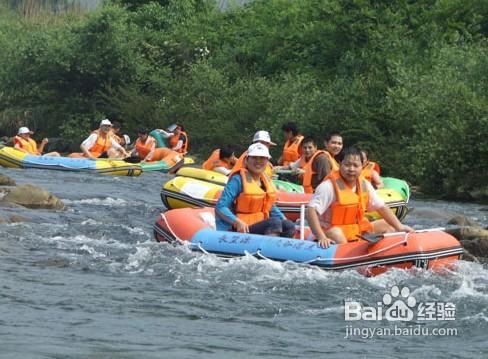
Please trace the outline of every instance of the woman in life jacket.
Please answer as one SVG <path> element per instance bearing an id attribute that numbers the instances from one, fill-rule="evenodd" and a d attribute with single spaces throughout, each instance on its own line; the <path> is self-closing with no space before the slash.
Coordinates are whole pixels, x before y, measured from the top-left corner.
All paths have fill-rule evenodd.
<path id="1" fill-rule="evenodd" d="M 306 215 L 308 223 L 320 246 L 326 248 L 333 243 L 344 243 L 357 240 L 359 235 L 367 232 L 376 233 L 382 233 L 398 231 L 413 232 L 412 228 L 401 223 L 376 193 L 372 185 L 361 176 L 363 166 L 361 152 L 355 146 L 346 149 L 338 171 L 333 171 L 316 189 L 308 205 Z M 384 218 L 371 222 L 363 214 L 367 211 L 376 211 Z"/>
<path id="2" fill-rule="evenodd" d="M 367 150 L 362 149 L 361 151 L 363 164 L 363 169 L 361 175 L 372 184 L 375 189 L 379 189 L 384 187 L 383 182 L 380 176 L 380 166 L 375 162 L 369 161 L 368 154 Z"/>
<path id="3" fill-rule="evenodd" d="M 224 145 L 219 149 L 214 150 L 207 160 L 202 164 L 202 168 L 208 170 L 213 171 L 227 175 L 231 173 L 234 166 L 238 158 L 235 157 L 233 149 L 228 145 Z"/>
<path id="4" fill-rule="evenodd" d="M 326 134 L 324 142 L 325 148 L 327 153 L 329 162 L 332 170 L 339 170 L 339 165 L 341 154 L 343 147 L 343 140 L 342 135 L 336 133 Z"/>
<path id="5" fill-rule="evenodd" d="M 296 125 L 294 122 L 290 122 L 283 125 L 282 128 L 285 134 L 285 142 L 283 150 L 282 155 L 278 160 L 278 165 L 288 166 L 287 165 L 296 161 L 300 158 L 302 154 L 301 147 L 302 140 L 304 139 L 304 136 L 300 135 Z"/>
<path id="6" fill-rule="evenodd" d="M 276 190 L 271 179 L 264 173 L 268 162 L 271 157 L 266 146 L 260 143 L 254 143 L 248 149 L 244 167 L 233 172 L 216 205 L 216 224 L 217 230 L 226 231 L 235 231 L 239 232 L 288 237 L 292 237 L 295 230 L 294 223 L 287 219 L 275 204 L 276 196 Z"/>

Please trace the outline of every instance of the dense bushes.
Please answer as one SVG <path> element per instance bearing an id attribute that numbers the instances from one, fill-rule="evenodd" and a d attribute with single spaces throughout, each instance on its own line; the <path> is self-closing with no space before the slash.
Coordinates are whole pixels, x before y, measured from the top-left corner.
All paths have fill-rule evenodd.
<path id="1" fill-rule="evenodd" d="M 459 195 L 487 185 L 488 59 L 487 55 L 488 3 L 483 0 L 406 1 L 308 0 L 277 0 L 255 1 L 246 6 L 219 11 L 212 0 L 165 0 L 155 1 L 116 0 L 94 11 L 57 16 L 55 21 L 40 17 L 25 19 L 12 12 L 0 11 L 0 123 L 3 134 L 12 134 L 19 125 L 26 124 L 47 135 L 68 137 L 76 143 L 103 116 L 121 121 L 126 131 L 133 135 L 138 127 L 161 127 L 176 121 L 184 123 L 191 135 L 191 151 L 203 157 L 213 148 L 227 142 L 234 142 L 243 150 L 256 129 L 269 129 L 275 139 L 281 139 L 280 127 L 283 122 L 296 121 L 305 134 L 312 134 L 321 140 L 326 131 L 341 131 L 349 144 L 358 143 L 366 147 L 381 164 L 386 174 L 405 178 L 433 193 Z"/>

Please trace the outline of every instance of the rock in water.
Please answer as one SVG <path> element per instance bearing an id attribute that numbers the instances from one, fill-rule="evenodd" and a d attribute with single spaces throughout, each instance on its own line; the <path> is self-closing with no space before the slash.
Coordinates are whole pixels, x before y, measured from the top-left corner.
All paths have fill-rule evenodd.
<path id="1" fill-rule="evenodd" d="M 488 231 L 480 227 L 474 227 L 466 226 L 468 227 L 463 227 L 448 229 L 446 231 L 458 239 L 462 245 L 464 249 L 474 256 L 488 258 Z"/>
<path id="2" fill-rule="evenodd" d="M 28 184 L 15 187 L 4 197 L 3 196 L 2 202 L 5 202 L 18 204 L 28 208 L 35 209 L 41 208 L 44 209 L 54 209 L 58 210 L 64 208 L 64 203 L 55 196 L 41 188 L 33 185 Z"/>
<path id="3" fill-rule="evenodd" d="M 2 174 L 0 174 L 0 186 L 16 186 L 16 182 L 14 180 L 7 176 Z"/>
<path id="4" fill-rule="evenodd" d="M 457 225 L 462 226 L 472 226 L 476 227 L 478 225 L 477 224 L 465 216 L 463 215 L 456 215 L 447 222 L 449 224 Z"/>

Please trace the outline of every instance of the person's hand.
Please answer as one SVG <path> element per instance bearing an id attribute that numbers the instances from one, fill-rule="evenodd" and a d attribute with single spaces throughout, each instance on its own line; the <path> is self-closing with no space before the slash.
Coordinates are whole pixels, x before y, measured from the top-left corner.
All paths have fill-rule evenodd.
<path id="1" fill-rule="evenodd" d="M 397 230 L 400 232 L 405 232 L 410 233 L 415 231 L 412 227 L 405 225 L 402 224 Z"/>
<path id="2" fill-rule="evenodd" d="M 320 247 L 325 248 L 327 248 L 333 243 L 331 239 L 324 235 L 324 236 L 318 239 L 318 243 Z"/>
<path id="3" fill-rule="evenodd" d="M 305 172 L 306 171 L 301 168 L 295 168 L 297 169 L 293 169 L 292 172 L 294 174 L 299 175 L 303 175 Z"/>
<path id="4" fill-rule="evenodd" d="M 41 142 L 43 144 L 47 144 L 49 142 L 48 139 L 49 138 L 43 138 Z"/>
<path id="5" fill-rule="evenodd" d="M 273 168 L 273 172 L 277 173 L 278 172 L 283 170 L 284 168 L 284 166 L 274 166 Z"/>
<path id="6" fill-rule="evenodd" d="M 249 233 L 249 228 L 247 224 L 243 221 L 241 219 L 237 218 L 233 225 L 237 232 L 245 233 Z"/>

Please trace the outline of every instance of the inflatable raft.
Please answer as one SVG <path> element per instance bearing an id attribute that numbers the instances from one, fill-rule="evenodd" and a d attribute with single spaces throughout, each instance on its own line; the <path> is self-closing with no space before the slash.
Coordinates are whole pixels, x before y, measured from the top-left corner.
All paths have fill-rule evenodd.
<path id="1" fill-rule="evenodd" d="M 0 165 L 10 168 L 33 168 L 53 170 L 71 171 L 80 172 L 93 172 L 107 175 L 122 176 L 138 176 L 142 173 L 141 165 L 129 163 L 121 160 L 114 160 L 106 159 L 92 160 L 81 158 L 57 157 L 31 155 L 11 147 L 6 147 L 0 148 Z"/>
<path id="2" fill-rule="evenodd" d="M 181 167 L 176 173 L 177 176 L 187 177 L 201 180 L 223 186 L 227 183 L 228 179 L 226 175 L 217 172 L 194 167 Z M 278 190 L 287 192 L 304 193 L 303 186 L 293 183 L 277 179 L 273 179 L 273 182 Z"/>
<path id="3" fill-rule="evenodd" d="M 326 249 L 319 247 L 311 234 L 305 236 L 304 240 L 233 232 L 216 231 L 214 210 L 210 208 L 191 209 L 190 208 L 171 210 L 161 214 L 154 225 L 154 234 L 157 241 L 187 243 L 192 250 L 207 253 L 211 253 L 224 257 L 235 257 L 252 255 L 258 258 L 279 261 L 292 261 L 317 266 L 326 270 L 355 269 L 366 275 L 374 275 L 382 273 L 391 267 L 406 269 L 417 267 L 437 271 L 450 267 L 459 259 L 463 251 L 459 242 L 452 236 L 439 229 L 422 230 L 411 233 L 394 233 L 366 240 L 362 239 L 338 245 L 333 245 Z"/>
<path id="4" fill-rule="evenodd" d="M 170 156 L 168 156 L 163 159 L 159 161 L 147 162 L 139 163 L 144 173 L 145 172 L 156 171 L 166 173 L 173 173 L 184 165 L 193 164 L 194 160 L 190 157 L 184 157 L 180 154 L 176 152 Z"/>
<path id="5" fill-rule="evenodd" d="M 219 198 L 224 187 L 221 185 L 210 182 L 187 177 L 177 176 L 164 184 L 161 193 L 161 198 L 166 208 L 170 209 L 192 207 L 214 207 Z M 300 209 L 302 205 L 306 205 L 310 200 L 311 194 L 278 191 L 277 196 L 276 204 L 288 219 L 295 221 L 300 216 Z M 376 191 L 396 216 L 401 220 L 407 215 L 408 211 L 407 204 L 399 193 L 390 189 L 381 189 Z M 380 218 L 379 214 L 375 212 L 367 212 L 366 214 L 371 221 Z"/>

